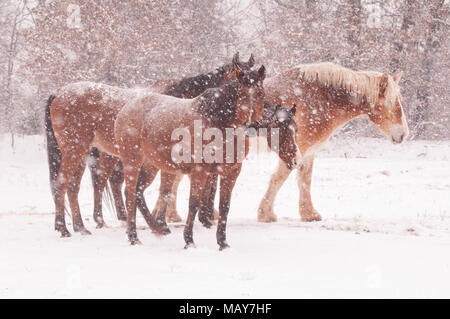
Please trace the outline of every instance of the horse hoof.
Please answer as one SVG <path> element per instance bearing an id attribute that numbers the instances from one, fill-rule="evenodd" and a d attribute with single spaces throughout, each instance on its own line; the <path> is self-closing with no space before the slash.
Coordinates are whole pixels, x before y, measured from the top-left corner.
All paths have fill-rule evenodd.
<path id="1" fill-rule="evenodd" d="M 130 245 L 134 246 L 135 245 L 140 245 L 142 244 L 140 240 L 136 237 L 129 237 L 129 239 Z"/>
<path id="2" fill-rule="evenodd" d="M 101 223 L 97 223 L 97 224 L 96 228 L 99 229 L 103 228 L 107 228 L 107 225 L 103 222 Z"/>
<path id="3" fill-rule="evenodd" d="M 302 222 L 310 222 L 321 221 L 322 219 L 320 215 L 318 216 L 305 216 L 307 217 L 302 216 L 301 219 Z"/>
<path id="4" fill-rule="evenodd" d="M 152 229 L 153 232 L 158 235 L 167 235 L 171 233 L 171 232 L 168 226 L 164 226 L 166 227 L 160 227 Z"/>
<path id="5" fill-rule="evenodd" d="M 316 212 L 315 212 L 311 214 L 305 214 L 301 215 L 301 221 L 306 222 L 308 222 L 321 221 L 322 219 L 320 214 Z"/>
<path id="6" fill-rule="evenodd" d="M 275 222 L 277 221 L 277 216 L 274 214 L 270 214 L 272 215 L 258 215 L 258 222 L 262 222 L 266 223 Z"/>
<path id="7" fill-rule="evenodd" d="M 214 225 L 210 222 L 202 222 L 202 224 L 205 228 L 209 229 Z"/>
<path id="8" fill-rule="evenodd" d="M 223 251 L 222 250 L 230 248 L 230 247 L 226 242 L 224 243 L 219 244 L 219 251 Z"/>
<path id="9" fill-rule="evenodd" d="M 267 223 L 271 222 L 275 222 L 277 221 L 277 217 L 273 212 L 271 208 L 260 207 L 259 209 L 258 207 L 258 213 L 257 218 L 258 222 L 263 222 Z"/>
<path id="10" fill-rule="evenodd" d="M 77 232 L 78 232 L 82 235 L 91 235 L 91 232 L 84 227 L 77 227 L 75 228 L 74 226 L 74 231 Z"/>
<path id="11" fill-rule="evenodd" d="M 142 245 L 142 242 L 138 239 L 133 239 L 135 240 L 130 240 L 130 245 L 134 246 L 137 245 Z"/>
<path id="12" fill-rule="evenodd" d="M 137 233 L 135 229 L 131 230 L 128 230 L 127 228 L 127 236 L 129 241 L 131 245 L 140 245 L 141 243 L 138 238 Z"/>
<path id="13" fill-rule="evenodd" d="M 195 248 L 196 247 L 194 243 L 195 242 L 190 242 L 192 243 L 186 243 L 186 246 L 185 244 L 184 249 L 193 248 Z"/>
<path id="14" fill-rule="evenodd" d="M 166 235 L 171 233 L 171 232 L 168 226 L 164 220 L 159 219 L 155 221 L 150 223 L 149 225 L 151 229 L 155 234 L 162 235 Z"/>
<path id="15" fill-rule="evenodd" d="M 161 233 L 164 235 L 170 234 L 171 232 L 171 231 L 168 226 L 166 226 L 161 229 Z"/>
<path id="16" fill-rule="evenodd" d="M 63 230 L 65 231 L 60 231 L 61 235 L 61 238 L 67 238 L 71 237 L 71 233 L 67 230 Z"/>
<path id="17" fill-rule="evenodd" d="M 79 232 L 83 235 L 91 235 L 91 232 L 85 228 Z"/>
<path id="18" fill-rule="evenodd" d="M 200 219 L 199 219 L 201 223 L 204 227 L 209 229 L 210 228 L 214 225 L 213 224 L 208 218 L 202 218 Z"/>
<path id="19" fill-rule="evenodd" d="M 175 223 L 183 221 L 182 220 L 182 219 L 177 213 L 173 213 L 173 214 L 167 216 L 167 222 L 171 223 Z"/>
<path id="20" fill-rule="evenodd" d="M 71 233 L 70 233 L 65 225 L 56 225 L 55 228 L 56 231 L 60 232 L 61 236 L 61 238 L 70 237 L 71 237 Z"/>

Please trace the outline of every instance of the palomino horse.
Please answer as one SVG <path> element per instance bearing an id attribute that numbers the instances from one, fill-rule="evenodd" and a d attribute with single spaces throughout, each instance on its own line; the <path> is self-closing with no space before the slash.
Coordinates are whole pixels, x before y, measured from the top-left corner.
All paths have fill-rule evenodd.
<path id="1" fill-rule="evenodd" d="M 149 89 L 125 89 L 89 82 L 77 82 L 58 89 L 56 96 L 50 96 L 47 104 L 45 121 L 51 186 L 56 208 L 55 221 L 55 229 L 61 232 L 63 237 L 68 237 L 70 234 L 65 224 L 64 211 L 64 197 L 67 192 L 72 213 L 74 231 L 84 234 L 90 233 L 84 226 L 81 217 L 78 201 L 78 194 L 81 180 L 85 167 L 85 158 L 91 146 L 96 146 L 101 150 L 100 155 L 107 169 L 113 170 L 116 165 L 113 128 L 116 116 L 126 102 Z M 234 76 L 234 70 L 230 64 L 218 69 L 216 73 L 206 75 L 214 84 L 222 83 Z M 94 211 L 94 218 L 100 227 L 104 224 L 101 214 L 101 197 L 94 196 L 95 207 L 100 206 L 100 210 Z M 159 225 L 156 225 L 150 215 L 143 215 L 146 220 L 153 229 L 158 229 Z M 245 68 L 250 67 L 237 61 L 237 63 Z M 255 63 L 252 56 L 248 63 Z M 181 85 L 180 90 L 186 87 Z M 122 211 L 119 206 L 118 212 Z"/>
<path id="2" fill-rule="evenodd" d="M 332 63 L 302 65 L 289 69 L 265 81 L 266 99 L 272 103 L 279 103 L 285 106 L 295 103 L 297 106 L 296 121 L 299 131 L 297 142 L 302 155 L 302 160 L 298 170 L 298 185 L 300 193 L 299 206 L 299 211 L 302 221 L 318 221 L 322 218 L 312 205 L 310 192 L 314 155 L 336 130 L 352 119 L 359 116 L 367 116 L 374 125 L 390 140 L 394 143 L 401 143 L 408 135 L 408 128 L 401 102 L 399 83 L 402 73 L 391 76 L 386 73 L 381 73 L 370 71 L 354 71 Z M 276 216 L 273 211 L 273 205 L 277 193 L 291 172 L 282 161 L 279 161 L 278 169 L 272 176 L 267 190 L 259 206 L 258 213 L 258 220 L 262 222 L 269 222 L 276 221 Z"/>
<path id="3" fill-rule="evenodd" d="M 265 69 L 263 65 L 258 71 L 245 71 L 240 68 L 237 61 L 233 58 L 233 66 L 237 80 L 233 80 L 218 88 L 208 90 L 194 99 L 181 99 L 155 93 L 149 93 L 128 103 L 120 112 L 115 123 L 114 132 L 120 158 L 123 164 L 126 187 L 127 231 L 131 244 L 139 243 L 136 230 L 136 192 L 139 172 L 146 158 L 151 165 L 165 172 L 189 174 L 191 180 L 188 217 L 184 233 L 186 247 L 193 245 L 193 223 L 200 204 L 203 189 L 209 174 L 217 172 L 221 175 L 219 218 L 217 233 L 217 239 L 220 249 L 228 247 L 226 240 L 226 225 L 232 191 L 242 165 L 237 156 L 236 135 L 219 141 L 219 147 L 215 147 L 212 152 L 216 154 L 222 153 L 222 160 L 210 162 L 205 160 L 201 146 L 199 154 L 193 142 L 187 140 L 187 147 L 190 152 L 183 152 L 183 160 L 174 160 L 173 155 L 178 153 L 179 142 L 173 140 L 173 133 L 182 128 L 190 136 L 204 135 L 195 124 L 201 123 L 202 128 L 215 130 L 216 134 L 227 135 L 227 130 L 241 127 L 246 123 L 258 121 L 262 116 L 264 105 L 264 96 L 263 81 L 265 77 Z M 224 150 L 230 151 L 227 142 L 232 139 L 234 151 L 230 160 L 223 161 Z"/>
<path id="4" fill-rule="evenodd" d="M 102 190 L 107 186 L 108 176 L 115 208 L 119 220 L 126 220 L 126 214 L 122 197 L 123 175 L 123 168 L 120 162 L 114 167 L 118 160 L 105 153 L 101 154 L 98 150 L 94 149 L 91 155 L 92 160 L 89 166 L 91 174 L 94 191 L 94 219 L 97 223 L 98 227 L 102 227 L 104 223 L 102 212 Z M 215 71 L 179 80 L 171 79 L 158 81 L 150 87 L 151 91 L 180 98 L 188 99 L 196 97 L 205 91 L 205 89 L 218 87 L 230 80 L 234 75 L 231 62 L 216 69 Z M 166 199 L 164 199 L 164 183 L 161 183 L 160 191 L 158 201 L 153 214 L 157 220 L 155 221 L 150 217 L 150 213 L 144 198 L 143 192 L 146 187 L 148 182 L 138 182 L 137 205 L 151 228 L 161 233 L 169 233 L 170 231 L 165 222 L 164 214 L 167 215 L 168 220 L 174 222 L 182 221 L 176 212 L 176 204 L 174 200 L 168 198 L 167 212 L 162 212 L 161 208 Z M 255 61 L 252 54 L 247 62 L 243 62 L 239 61 L 239 55 L 237 52 L 234 58 L 243 70 L 247 71 L 254 66 Z M 161 172 L 161 179 L 168 183 L 174 184 L 170 181 L 174 180 L 177 186 L 183 175 L 169 176 L 165 172 Z M 154 171 L 158 172 L 158 169 L 150 169 L 145 177 L 149 178 Z M 177 188 L 176 186 L 171 191 L 176 195 Z M 154 222 L 158 224 L 154 227 Z"/>

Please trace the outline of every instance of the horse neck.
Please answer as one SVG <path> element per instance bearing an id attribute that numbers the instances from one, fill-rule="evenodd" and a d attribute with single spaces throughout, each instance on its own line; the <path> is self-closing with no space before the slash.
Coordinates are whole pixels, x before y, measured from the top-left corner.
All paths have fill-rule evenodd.
<path id="1" fill-rule="evenodd" d="M 169 87 L 164 94 L 171 95 L 176 97 L 185 98 L 194 98 L 203 93 L 210 88 L 214 88 L 219 87 L 222 83 L 226 73 L 225 67 L 219 67 L 216 71 L 205 74 L 198 75 L 193 77 L 185 78 L 180 81 L 169 86 Z"/>
<path id="2" fill-rule="evenodd" d="M 326 88 L 317 86 L 310 88 L 313 92 L 316 90 L 328 90 L 324 94 L 312 95 L 313 96 L 326 97 L 326 99 L 310 99 L 304 98 L 306 108 L 298 109 L 296 115 L 296 120 L 302 133 L 298 142 L 301 151 L 304 153 L 312 147 L 314 150 L 314 145 L 320 145 L 328 140 L 328 139 L 334 132 L 354 118 L 367 114 L 369 107 L 368 103 L 363 100 L 359 100 L 343 89 Z M 307 113 L 306 118 L 302 118 L 302 113 Z M 312 112 L 315 108 L 316 112 Z"/>
<path id="3" fill-rule="evenodd" d="M 198 100 L 198 111 L 205 120 L 215 127 L 220 128 L 232 127 L 236 122 L 236 109 L 238 106 L 239 90 L 237 81 L 231 81 L 218 88 L 209 89 L 195 99 Z"/>
<path id="4" fill-rule="evenodd" d="M 369 109 L 369 105 L 364 98 L 355 97 L 352 93 L 347 92 L 346 90 L 340 89 L 337 94 L 332 94 L 331 98 L 328 102 L 330 106 L 327 110 L 329 113 L 329 118 L 333 119 L 329 122 L 332 122 L 334 127 L 333 131 L 338 128 L 344 125 L 355 118 L 363 115 L 367 115 Z"/>
<path id="5" fill-rule="evenodd" d="M 196 76 L 197 77 L 190 78 L 190 82 L 197 86 L 198 90 L 202 90 L 202 92 L 209 88 L 214 88 L 219 87 L 222 83 L 225 76 L 225 68 L 223 67 L 219 67 L 221 68 L 218 68 L 214 71 L 209 73 Z"/>
<path id="6" fill-rule="evenodd" d="M 344 89 L 328 87 L 319 84 L 300 81 L 290 81 L 284 82 L 279 79 L 270 78 L 266 86 L 266 96 L 270 97 L 272 103 L 292 105 L 296 103 L 298 107 L 296 114 L 297 123 L 301 123 L 309 127 L 315 125 L 315 119 L 320 118 L 322 129 L 327 130 L 329 135 L 337 129 L 358 116 L 367 115 L 370 108 L 366 100 L 355 95 Z M 292 83 L 292 85 L 281 87 L 279 83 Z M 306 122 L 300 120 L 306 114 Z M 300 97 L 296 92 L 301 91 Z"/>

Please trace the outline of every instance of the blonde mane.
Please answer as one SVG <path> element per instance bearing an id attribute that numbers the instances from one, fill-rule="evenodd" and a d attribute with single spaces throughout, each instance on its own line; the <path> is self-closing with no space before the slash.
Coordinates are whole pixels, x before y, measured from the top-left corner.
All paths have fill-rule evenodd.
<path id="1" fill-rule="evenodd" d="M 322 62 L 324 63 L 298 65 L 296 68 L 300 71 L 299 77 L 301 75 L 306 82 L 316 82 L 325 86 L 331 86 L 335 88 L 341 88 L 346 90 L 351 93 L 354 93 L 365 99 L 373 105 L 376 105 L 379 101 L 380 84 L 383 74 L 383 73 L 372 71 L 355 71 L 330 62 Z M 390 75 L 388 77 L 388 85 L 385 94 L 385 101 L 388 107 L 395 105 L 395 101 L 399 93 L 399 90 L 397 85 Z"/>

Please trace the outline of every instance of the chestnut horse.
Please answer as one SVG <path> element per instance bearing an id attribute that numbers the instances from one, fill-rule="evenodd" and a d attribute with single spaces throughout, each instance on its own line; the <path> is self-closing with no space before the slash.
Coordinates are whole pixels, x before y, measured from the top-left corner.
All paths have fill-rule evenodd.
<path id="1" fill-rule="evenodd" d="M 78 195 L 81 179 L 86 165 L 85 160 L 91 146 L 98 146 L 100 159 L 103 164 L 102 169 L 113 170 L 118 160 L 114 158 L 115 152 L 113 130 L 114 122 L 117 115 L 126 102 L 145 92 L 150 89 L 124 89 L 91 82 L 78 82 L 60 88 L 55 95 L 50 97 L 47 104 L 45 120 L 50 176 L 50 182 L 56 208 L 55 221 L 55 229 L 61 232 L 63 237 L 71 236 L 65 225 L 64 210 L 64 197 L 67 192 L 72 213 L 74 231 L 84 234 L 91 234 L 83 225 L 78 202 Z M 205 81 L 201 82 L 202 85 L 217 85 L 230 79 L 235 75 L 231 64 L 217 69 L 215 73 L 210 73 L 195 79 L 209 79 L 211 82 Z M 104 223 L 101 213 L 101 197 L 95 195 L 94 206 L 100 208 L 94 211 L 94 218 L 100 228 Z M 172 89 L 178 88 L 181 94 L 186 94 L 182 91 L 187 88 L 190 81 L 185 79 L 179 82 L 184 85 L 168 87 Z M 143 215 L 150 227 L 158 230 L 158 227 L 150 215 Z M 236 62 L 246 70 L 250 67 L 244 63 L 240 63 L 236 55 Z M 125 213 L 120 207 L 120 202 L 116 201 L 118 206 L 117 212 Z M 248 64 L 253 64 L 254 60 L 252 55 Z M 151 90 L 158 90 L 158 84 Z M 121 196 L 120 188 L 116 193 Z M 98 181 L 97 177 L 92 181 Z"/>
<path id="2" fill-rule="evenodd" d="M 359 116 L 367 116 L 372 123 L 390 140 L 394 143 L 401 143 L 408 135 L 408 127 L 402 106 L 399 84 L 402 72 L 393 76 L 383 73 L 368 71 L 354 71 L 332 63 L 321 63 L 296 66 L 266 80 L 265 85 L 266 99 L 272 103 L 279 103 L 285 106 L 297 104 L 296 122 L 299 130 L 296 140 L 303 158 L 297 173 L 300 194 L 299 205 L 299 211 L 302 221 L 321 221 L 321 216 L 313 207 L 310 192 L 314 155 L 327 141 L 335 131 L 349 121 Z M 277 193 L 291 172 L 282 161 L 279 161 L 278 169 L 271 177 L 269 186 L 259 206 L 258 213 L 258 220 L 262 222 L 271 222 L 277 219 L 273 211 L 273 205 Z"/>
<path id="3" fill-rule="evenodd" d="M 296 137 L 297 127 L 295 120 L 296 104 L 288 110 L 278 105 L 274 106 L 265 100 L 263 114 L 261 120 L 248 126 L 249 133 L 253 128 L 256 135 L 257 130 L 265 129 L 265 134 L 269 148 L 277 152 L 281 160 L 285 162 L 288 168 L 292 169 L 296 167 L 299 160 L 300 152 L 296 144 Z M 161 183 L 159 196 L 155 211 L 158 219 L 163 220 L 167 217 L 165 215 L 172 200 L 176 200 L 175 195 L 170 192 L 176 191 L 180 180 L 181 173 L 175 175 L 161 172 Z M 215 195 L 218 173 L 211 173 L 208 177 L 202 193 L 202 197 L 200 201 L 199 218 L 200 222 L 207 228 L 212 227 L 212 222 L 214 209 L 213 204 Z M 139 201 L 146 188 L 150 186 L 158 173 L 159 169 L 153 166 L 148 163 L 144 163 L 143 168 L 140 173 L 137 185 L 137 204 L 139 207 Z M 277 134 L 278 144 L 272 145 L 272 138 L 273 134 Z M 279 133 L 273 133 L 273 129 L 277 129 Z M 245 151 L 245 156 L 248 154 L 248 146 Z"/>
<path id="4" fill-rule="evenodd" d="M 102 190 L 107 186 L 108 178 L 111 191 L 117 216 L 119 220 L 126 220 L 126 214 L 122 197 L 123 175 L 123 168 L 120 162 L 115 166 L 118 160 L 105 153 L 101 153 L 96 148 L 91 153 L 90 169 L 94 191 L 94 219 L 97 223 L 98 227 L 102 227 L 104 223 L 102 212 Z M 180 98 L 187 99 L 196 97 L 205 91 L 205 89 L 218 87 L 230 80 L 234 75 L 231 63 L 218 68 L 213 72 L 208 73 L 186 78 L 179 80 L 171 79 L 158 81 L 150 87 L 151 91 Z M 166 211 L 162 212 L 161 208 L 166 199 L 164 199 L 164 183 L 161 183 L 158 201 L 153 213 L 155 220 L 151 217 L 150 212 L 146 204 L 143 193 L 144 189 L 148 186 L 148 182 L 138 182 L 139 186 L 137 194 L 137 206 L 142 213 L 145 219 L 151 228 L 158 233 L 165 234 L 170 232 L 165 220 Z M 182 221 L 176 212 L 175 203 L 172 199 L 168 199 L 167 213 L 168 219 L 173 222 Z M 235 53 L 234 59 L 245 72 L 253 68 L 255 62 L 253 53 L 247 62 L 243 62 L 239 61 L 239 54 Z M 172 184 L 171 180 L 176 179 L 178 185 L 182 175 L 178 177 L 165 175 L 169 173 L 162 172 L 161 179 Z M 160 170 L 152 169 L 145 174 L 152 175 L 153 172 Z M 171 190 L 176 193 L 177 188 Z M 107 195 L 110 191 L 107 187 Z"/>
<path id="5" fill-rule="evenodd" d="M 180 143 L 173 140 L 174 133 L 183 128 L 189 136 L 195 136 L 199 134 L 196 122 L 206 129 L 213 129 L 225 136 L 228 129 L 239 128 L 248 123 L 257 121 L 261 118 L 264 107 L 264 94 L 263 81 L 265 77 L 265 69 L 263 65 L 258 71 L 244 71 L 233 58 L 233 66 L 237 80 L 230 81 L 218 88 L 209 89 L 194 99 L 181 99 L 155 93 L 148 93 L 128 103 L 120 112 L 115 123 L 114 132 L 120 158 L 123 164 L 126 187 L 127 233 L 131 244 L 139 243 L 136 230 L 136 193 L 139 171 L 145 171 L 145 161 L 160 170 L 174 174 L 179 173 L 188 174 L 191 179 L 188 217 L 184 233 L 186 248 L 193 245 L 193 223 L 201 202 L 202 192 L 208 176 L 212 173 L 219 173 L 221 177 L 220 193 L 219 222 L 217 230 L 217 239 L 220 249 L 228 247 L 226 240 L 226 225 L 232 191 L 242 165 L 238 158 L 237 144 L 233 143 L 234 151 L 231 159 L 210 162 L 205 159 L 201 147 L 199 155 L 193 142 L 187 140 L 187 147 L 191 152 L 181 160 L 174 160 L 174 151 Z M 226 139 L 220 141 L 223 153 L 229 150 Z M 233 135 L 232 138 L 235 143 L 238 137 Z M 214 149 L 214 153 L 219 152 L 220 147 Z"/>

